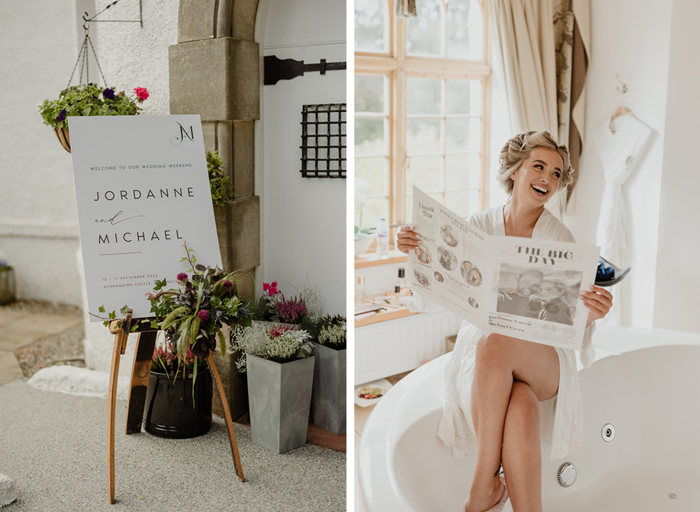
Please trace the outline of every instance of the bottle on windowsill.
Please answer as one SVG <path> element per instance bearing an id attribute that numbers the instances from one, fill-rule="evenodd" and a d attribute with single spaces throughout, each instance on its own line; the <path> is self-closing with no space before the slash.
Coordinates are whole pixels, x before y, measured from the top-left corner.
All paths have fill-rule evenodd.
<path id="1" fill-rule="evenodd" d="M 383 259 L 387 259 L 389 256 L 389 239 L 390 227 L 388 222 L 386 218 L 380 218 L 378 224 L 376 232 L 377 242 L 377 254 L 378 258 Z"/>
<path id="2" fill-rule="evenodd" d="M 398 270 L 398 288 L 399 304 L 404 305 L 408 304 L 412 298 L 410 288 L 407 287 L 405 276 L 405 268 L 401 267 Z"/>

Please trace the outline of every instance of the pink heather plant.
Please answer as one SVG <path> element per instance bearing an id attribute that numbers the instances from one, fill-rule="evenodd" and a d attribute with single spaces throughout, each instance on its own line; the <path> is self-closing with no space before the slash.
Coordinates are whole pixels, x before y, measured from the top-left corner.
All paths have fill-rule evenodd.
<path id="1" fill-rule="evenodd" d="M 276 315 L 282 322 L 294 324 L 300 323 L 308 314 L 305 302 L 302 298 L 297 298 L 296 296 L 292 299 L 287 299 L 283 298 L 275 303 L 275 307 Z"/>

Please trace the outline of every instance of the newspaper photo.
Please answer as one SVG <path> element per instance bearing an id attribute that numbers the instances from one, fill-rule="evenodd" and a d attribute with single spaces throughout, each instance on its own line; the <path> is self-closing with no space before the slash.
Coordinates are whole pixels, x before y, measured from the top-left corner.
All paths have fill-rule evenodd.
<path id="1" fill-rule="evenodd" d="M 581 349 L 588 311 L 579 297 L 581 292 L 594 283 L 598 263 L 599 247 L 582 244 L 506 236 L 490 236 L 457 215 L 418 189 L 414 187 L 413 200 L 413 222 L 415 231 L 422 236 L 423 245 L 409 253 L 408 268 L 412 288 L 485 331 L 502 334 L 534 342 L 572 349 Z"/>

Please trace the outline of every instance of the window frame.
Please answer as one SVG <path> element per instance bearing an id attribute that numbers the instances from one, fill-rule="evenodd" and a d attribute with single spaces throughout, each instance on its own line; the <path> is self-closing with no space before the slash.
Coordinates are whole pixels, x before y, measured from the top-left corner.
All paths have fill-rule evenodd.
<path id="1" fill-rule="evenodd" d="M 480 157 L 480 198 L 479 211 L 488 208 L 489 188 L 489 165 L 491 93 L 491 70 L 490 25 L 486 0 L 479 0 L 483 24 L 482 39 L 482 58 L 478 62 L 438 57 L 409 56 L 406 48 L 407 36 L 407 19 L 395 17 L 395 0 L 387 0 L 389 53 L 379 53 L 355 51 L 355 74 L 388 76 L 389 83 L 388 102 L 389 136 L 388 147 L 389 171 L 389 222 L 394 226 L 411 222 L 406 217 L 406 177 L 407 154 L 406 143 L 407 113 L 407 79 L 416 77 L 446 80 L 453 79 L 481 81 L 481 138 L 479 150 Z M 447 30 L 444 23 L 441 30 Z"/>

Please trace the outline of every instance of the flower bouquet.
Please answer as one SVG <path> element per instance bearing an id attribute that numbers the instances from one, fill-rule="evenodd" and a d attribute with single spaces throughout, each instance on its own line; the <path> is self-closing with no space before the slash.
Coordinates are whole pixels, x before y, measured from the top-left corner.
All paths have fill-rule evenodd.
<path id="1" fill-rule="evenodd" d="M 175 352 L 177 365 L 186 363 L 189 349 L 194 356 L 192 371 L 196 375 L 200 359 L 207 359 L 211 351 L 216 350 L 216 340 L 219 338 L 222 355 L 225 355 L 226 346 L 224 334 L 222 330 L 232 325 L 250 325 L 250 317 L 247 310 L 247 303 L 239 299 L 235 282 L 242 272 L 238 271 L 230 272 L 197 264 L 193 249 L 188 249 L 185 243 L 186 257 L 180 261 L 186 261 L 190 264 L 192 276 L 183 272 L 177 275 L 178 289 L 163 290 L 167 284 L 167 280 L 156 281 L 155 293 L 147 293 L 151 306 L 151 311 L 155 317 L 150 326 L 168 332 L 171 339 L 170 345 Z"/>
<path id="2" fill-rule="evenodd" d="M 46 100 L 37 107 L 44 123 L 53 128 L 59 140 L 66 151 L 70 152 L 70 137 L 68 131 L 67 117 L 74 116 L 138 115 L 141 110 L 140 104 L 149 97 L 149 92 L 144 88 L 138 87 L 134 89 L 135 98 L 126 95 L 123 91 L 116 93 L 114 87 L 103 87 L 93 83 L 89 83 L 76 86 L 70 86 L 60 92 L 58 100 Z"/>

